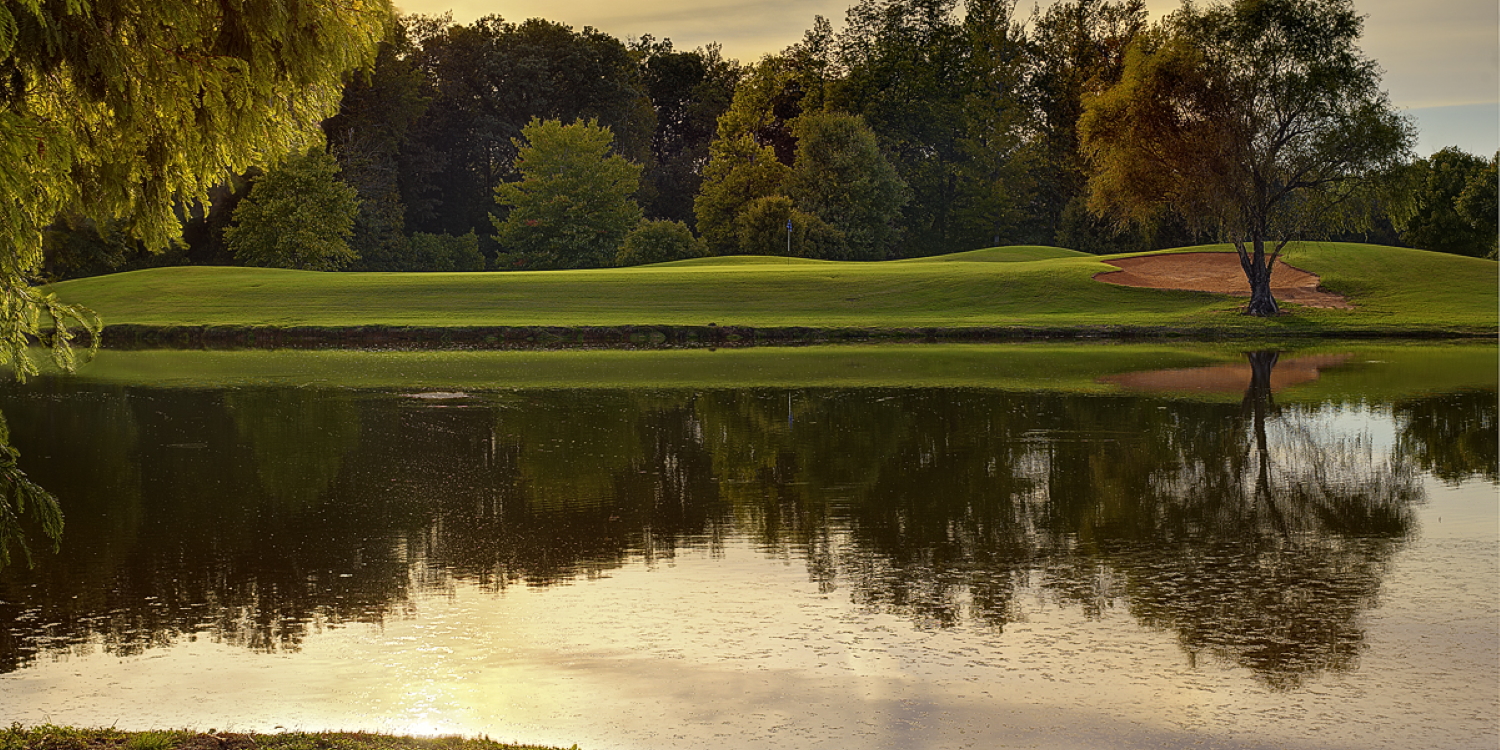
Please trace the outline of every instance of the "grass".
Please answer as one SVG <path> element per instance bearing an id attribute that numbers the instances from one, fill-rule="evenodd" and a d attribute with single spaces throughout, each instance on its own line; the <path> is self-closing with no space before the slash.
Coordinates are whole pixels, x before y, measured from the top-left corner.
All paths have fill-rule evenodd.
<path id="1" fill-rule="evenodd" d="M 46 725 L 31 727 L 13 724 L 8 730 L 0 730 L 0 750 L 547 750 L 541 747 L 504 744 L 485 739 L 470 739 L 454 737 L 425 738 L 367 733 L 322 732 L 318 733 L 291 732 L 271 734 L 249 733 L 219 733 L 211 729 L 206 733 L 186 730 L 168 731 L 127 732 L 114 729 L 87 729 Z"/>
<path id="2" fill-rule="evenodd" d="M 856 263 L 761 257 L 712 258 L 622 269 L 491 273 L 320 273 L 273 269 L 198 267 L 160 268 L 57 283 L 51 287 L 61 299 L 97 310 L 107 324 L 162 326 L 324 327 L 393 326 L 444 328 L 467 326 L 718 326 L 856 328 L 991 327 L 1109 333 L 1127 329 L 1207 335 L 1486 334 L 1497 328 L 1496 263 L 1414 250 L 1343 243 L 1306 243 L 1292 247 L 1287 261 L 1323 277 L 1325 286 L 1348 296 L 1357 310 L 1292 309 L 1291 314 L 1265 321 L 1240 315 L 1243 299 L 1204 293 L 1127 288 L 1093 281 L 1112 256 L 1089 256 L 1057 248 L 997 248 L 939 257 L 875 263 Z M 1227 250 L 1229 246 L 1207 246 L 1196 250 Z"/>
<path id="3" fill-rule="evenodd" d="M 105 350 L 69 378 L 70 382 L 158 388 L 282 387 L 476 392 L 566 388 L 652 389 L 934 387 L 1102 394 L 1121 390 L 1100 378 L 1123 373 L 1244 364 L 1247 348 L 1282 348 L 1286 359 L 1319 354 L 1347 355 L 1345 363 L 1324 371 L 1317 381 L 1295 386 L 1278 395 L 1278 401 L 1345 402 L 1368 398 L 1390 399 L 1463 389 L 1496 389 L 1496 346 L 1493 342 L 1317 342 L 1290 348 L 1250 343 L 1076 343 L 898 344 L 720 349 L 553 351 L 161 350 L 135 351 Z M 1191 398 L 1238 399 L 1243 393 L 1178 395 Z"/>

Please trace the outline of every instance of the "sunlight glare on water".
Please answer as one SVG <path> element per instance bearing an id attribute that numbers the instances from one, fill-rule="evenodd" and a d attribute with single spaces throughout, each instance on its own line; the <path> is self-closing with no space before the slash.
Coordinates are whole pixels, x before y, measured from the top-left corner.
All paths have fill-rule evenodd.
<path id="1" fill-rule="evenodd" d="M 413 391 L 115 389 L 53 384 L 11 391 L 1 403 L 33 475 L 63 498 L 71 524 L 62 554 L 0 573 L 0 719 L 129 729 L 350 730 L 487 736 L 496 740 L 591 748 L 1495 748 L 1500 730 L 1500 504 L 1492 474 L 1493 390 L 1384 402 L 1321 404 L 913 389 L 686 392 L 437 392 L 444 398 L 408 398 Z"/>

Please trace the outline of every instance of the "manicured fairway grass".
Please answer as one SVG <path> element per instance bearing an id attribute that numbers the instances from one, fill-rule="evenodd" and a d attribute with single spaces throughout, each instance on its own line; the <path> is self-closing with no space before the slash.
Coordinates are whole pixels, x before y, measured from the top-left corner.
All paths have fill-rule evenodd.
<path id="1" fill-rule="evenodd" d="M 1304 333 L 1485 333 L 1497 330 L 1497 291 L 1495 262 L 1405 249 L 1340 243 L 1305 243 L 1290 250 L 1287 261 L 1323 277 L 1326 288 L 1348 295 L 1356 310 L 1323 310 L 1289 307 L 1290 314 L 1267 321 L 1239 315 L 1242 299 L 1204 293 L 1127 288 L 1093 281 L 1112 256 L 1088 256 L 1056 248 L 1000 248 L 926 259 L 862 263 L 773 258 L 716 258 L 632 268 L 541 272 L 418 274 L 386 273 L 322 273 L 250 268 L 172 267 L 63 282 L 52 286 L 61 299 L 95 309 L 108 325 L 320 327 L 401 326 L 432 328 L 467 326 L 716 326 L 857 328 L 1006 327 L 1109 333 L 1125 329 L 1277 335 Z M 1226 245 L 1193 250 L 1229 250 Z"/>
<path id="2" fill-rule="evenodd" d="M 164 350 L 104 351 L 65 380 L 113 386 L 161 388 L 288 387 L 330 389 L 468 392 L 474 393 L 537 389 L 596 389 L 698 390 L 764 388 L 952 388 L 1067 393 L 1111 394 L 1123 392 L 1108 376 L 1141 372 L 1246 365 L 1245 351 L 1264 346 L 1252 343 L 1139 343 L 1029 342 L 974 344 L 895 344 L 719 349 L 556 351 Z M 1278 402 L 1313 401 L 1356 402 L 1369 397 L 1402 398 L 1433 392 L 1497 388 L 1496 349 L 1494 342 L 1355 342 L 1318 340 L 1280 349 L 1284 363 L 1315 356 L 1334 362 L 1314 381 L 1296 385 L 1277 395 Z M 1167 393 L 1182 398 L 1238 401 L 1242 390 Z"/>

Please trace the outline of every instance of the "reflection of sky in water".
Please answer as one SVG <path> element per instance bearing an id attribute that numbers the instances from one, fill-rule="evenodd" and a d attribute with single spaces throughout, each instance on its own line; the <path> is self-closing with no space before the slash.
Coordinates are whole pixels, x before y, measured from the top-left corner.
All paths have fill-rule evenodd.
<path id="1" fill-rule="evenodd" d="M 1397 555 L 1381 592 L 1382 606 L 1363 616 L 1368 640 L 1357 671 L 1325 674 L 1292 694 L 1268 691 L 1242 669 L 1203 660 L 1189 665 L 1171 632 L 1144 630 L 1118 606 L 1093 619 L 1035 589 L 1023 592 L 1020 618 L 999 634 L 971 621 L 949 629 L 920 630 L 903 616 L 859 610 L 842 591 L 821 594 L 799 558 L 766 556 L 742 538 L 717 551 L 683 550 L 664 565 L 629 564 L 598 580 L 548 588 L 513 587 L 498 595 L 464 584 L 414 597 L 410 616 L 324 629 L 308 637 L 297 654 L 265 655 L 200 639 L 121 660 L 95 652 L 55 656 L 0 679 L 0 701 L 9 719 L 139 728 L 186 725 L 232 729 L 359 728 L 401 732 L 486 734 L 496 739 L 621 748 L 724 747 L 991 747 L 1011 743 L 1042 747 L 1365 747 L 1493 747 L 1496 736 L 1497 569 L 1495 488 L 1483 482 L 1452 489 L 1433 482 L 1421 514 L 1422 538 Z"/>
<path id="2" fill-rule="evenodd" d="M 612 392 L 581 408 L 567 395 L 518 395 L 491 411 L 483 400 L 434 404 L 368 395 L 346 402 L 281 391 L 173 399 L 139 391 L 108 407 L 132 414 L 141 436 L 166 435 L 167 472 L 139 479 L 138 526 L 150 527 L 154 487 L 169 492 L 168 513 L 197 513 L 198 485 L 173 490 L 182 473 L 208 469 L 262 489 L 224 495 L 225 515 L 204 517 L 250 530 L 222 536 L 226 548 L 271 529 L 287 538 L 262 542 L 323 570 L 251 569 L 250 586 L 307 586 L 304 599 L 233 585 L 208 591 L 237 599 L 243 621 L 161 633 L 153 647 L 124 649 L 100 635 L 42 652 L 0 680 L 3 719 L 133 728 L 346 729 L 469 734 L 584 748 L 767 747 L 1176 747 L 1493 748 L 1500 737 L 1500 653 L 1496 486 L 1419 479 L 1425 493 L 1396 537 L 1383 525 L 1301 516 L 1283 534 L 1243 507 L 1260 501 L 1254 471 L 1217 474 L 1194 466 L 1254 456 L 1254 439 L 1218 440 L 1231 429 L 1254 432 L 1240 405 L 894 390 L 875 394 L 845 390 L 794 403 L 779 392 L 730 398 L 652 394 L 634 420 L 595 435 L 564 420 L 610 419 L 632 401 Z M 1290 404 L 1271 411 L 1266 422 L 1276 487 L 1314 475 L 1308 468 L 1355 445 L 1367 466 L 1390 458 L 1399 438 L 1386 406 L 1310 407 Z M 307 635 L 259 649 L 245 647 L 256 617 L 291 612 Z M 1299 648 L 1267 618 L 1283 611 L 1314 635 L 1326 617 L 1339 648 Z M 281 450 L 289 462 L 267 466 L 256 451 L 309 439 L 287 425 L 311 425 L 334 464 L 311 462 L 307 451 Z M 516 480 L 597 496 L 504 515 L 534 499 L 512 492 Z M 556 477 L 580 451 L 630 471 Z M 673 482 L 701 483 L 714 472 L 715 501 L 661 493 Z M 1229 488 L 1218 500 L 1172 489 L 1195 475 Z M 912 475 L 862 479 L 861 470 L 902 466 Z M 1269 601 L 1204 601 L 1203 589 Z M 1377 489 L 1385 475 L 1368 468 L 1353 486 Z M 986 619 L 980 596 L 998 596 L 1002 617 Z M 315 476 L 330 494 L 314 498 L 298 487 Z M 621 528 L 620 523 L 659 524 L 662 537 Z M 206 462 L 209 447 L 237 455 L 222 466 Z M 301 548 L 333 532 L 329 555 Z M 1131 470 L 1120 463 L 1133 455 L 1163 462 Z M 912 514 L 926 507 L 941 521 L 934 530 Z M 871 452 L 870 462 L 836 460 L 856 448 Z M 661 505 L 680 502 L 692 512 L 661 516 Z M 711 444 L 742 428 L 755 438 Z M 949 585 L 953 600 L 919 598 Z M 890 441 L 844 442 L 850 431 Z M 1300 609 L 1285 602 L 1304 594 L 1318 601 Z M 338 514 L 382 520 L 338 525 Z M 811 466 L 819 457 L 854 476 Z M 1158 526 L 1131 524 L 1141 510 Z M 140 533 L 142 544 L 175 544 Z M 505 568 L 523 575 L 500 586 Z M 283 513 L 279 526 L 256 514 Z"/>

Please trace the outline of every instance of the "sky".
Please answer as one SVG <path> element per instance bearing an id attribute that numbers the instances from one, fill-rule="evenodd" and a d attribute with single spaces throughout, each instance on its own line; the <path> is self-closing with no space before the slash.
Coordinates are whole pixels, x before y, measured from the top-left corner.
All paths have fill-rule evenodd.
<path id="1" fill-rule="evenodd" d="M 1445 146 L 1457 146 L 1474 154 L 1491 155 L 1500 149 L 1500 4 L 1493 0 L 1355 0 L 1356 9 L 1367 17 L 1361 49 L 1384 68 L 1384 85 L 1394 104 L 1414 117 L 1419 127 L 1417 154 L 1425 156 Z M 402 12 L 428 14 L 451 12 L 454 20 L 464 24 L 484 15 L 498 15 L 512 22 L 538 17 L 579 27 L 591 26 L 624 40 L 649 34 L 657 38 L 670 38 L 678 49 L 690 49 L 713 42 L 721 43 L 725 56 L 749 62 L 798 42 L 817 14 L 825 16 L 838 28 L 852 0 L 395 0 Z M 1146 0 L 1152 19 L 1178 8 L 1180 3 L 1173 0 Z M 1027 14 L 1032 4 L 1019 0 L 1018 14 Z"/>

